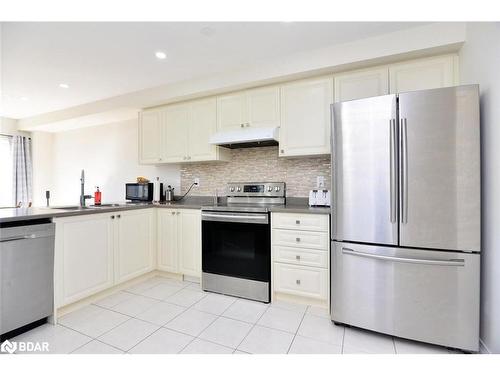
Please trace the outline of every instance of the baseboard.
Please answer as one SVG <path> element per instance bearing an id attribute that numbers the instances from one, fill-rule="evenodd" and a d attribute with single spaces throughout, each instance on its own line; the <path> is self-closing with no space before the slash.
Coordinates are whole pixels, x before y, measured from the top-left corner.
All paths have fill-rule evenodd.
<path id="1" fill-rule="evenodd" d="M 482 354 L 492 354 L 492 353 L 489 349 L 485 344 L 481 338 L 480 339 L 480 348 L 479 353 Z"/>

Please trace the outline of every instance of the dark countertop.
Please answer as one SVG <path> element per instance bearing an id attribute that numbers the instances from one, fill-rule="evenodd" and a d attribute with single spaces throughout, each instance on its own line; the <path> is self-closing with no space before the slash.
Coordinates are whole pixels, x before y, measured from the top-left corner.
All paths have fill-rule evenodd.
<path id="1" fill-rule="evenodd" d="M 193 196 L 181 201 L 166 203 L 155 204 L 151 203 L 142 203 L 138 204 L 128 203 L 117 203 L 113 206 L 107 206 L 95 207 L 89 206 L 84 209 L 69 209 L 39 207 L 23 208 L 6 208 L 0 209 L 0 223 L 15 221 L 45 218 L 63 217 L 112 212 L 127 210 L 155 208 L 201 209 L 202 206 L 209 206 L 213 205 L 213 198 L 209 197 Z M 269 210 L 272 212 L 290 212 L 320 214 L 330 214 L 330 207 L 309 207 L 307 203 L 307 198 L 287 198 L 287 205 L 273 207 Z"/>

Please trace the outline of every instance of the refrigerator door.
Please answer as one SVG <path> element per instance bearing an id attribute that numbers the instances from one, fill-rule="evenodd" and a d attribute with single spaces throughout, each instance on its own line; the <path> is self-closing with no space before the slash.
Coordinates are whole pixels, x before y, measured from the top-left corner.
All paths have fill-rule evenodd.
<path id="1" fill-rule="evenodd" d="M 479 118 L 479 93 L 477 84 L 439 89 L 403 93 L 399 95 L 400 161 L 400 246 L 441 249 L 448 250 L 480 251 L 480 141 Z"/>
<path id="2" fill-rule="evenodd" d="M 332 239 L 360 242 L 398 245 L 397 188 L 397 140 L 396 95 L 381 96 L 332 104 L 332 187 L 333 193 L 332 216 Z"/>
<path id="3" fill-rule="evenodd" d="M 407 249 L 332 242 L 331 273 L 331 320 L 338 322 L 400 337 L 471 351 L 479 351 L 479 303 L 480 255 L 463 253 L 438 251 Z"/>

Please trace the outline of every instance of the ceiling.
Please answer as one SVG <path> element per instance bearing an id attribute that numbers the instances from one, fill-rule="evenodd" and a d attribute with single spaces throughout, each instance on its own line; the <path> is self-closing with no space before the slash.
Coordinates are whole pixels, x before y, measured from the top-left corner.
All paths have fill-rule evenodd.
<path id="1" fill-rule="evenodd" d="M 87 103 L 148 88 L 206 76 L 247 66 L 254 66 L 265 60 L 419 26 L 424 23 L 389 23 L 325 22 L 321 23 L 283 22 L 258 23 L 254 22 L 223 23 L 175 22 L 149 23 L 140 22 L 100 23 L 2 23 L 2 99 L 0 111 L 1 116 L 19 119 Z M 155 57 L 155 51 L 165 51 L 167 59 L 160 60 Z M 69 85 L 69 89 L 60 87 L 61 83 Z"/>

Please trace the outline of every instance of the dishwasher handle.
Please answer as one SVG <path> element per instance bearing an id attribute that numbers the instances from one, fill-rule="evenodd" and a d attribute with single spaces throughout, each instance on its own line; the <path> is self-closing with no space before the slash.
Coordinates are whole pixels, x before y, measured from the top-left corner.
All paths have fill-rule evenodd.
<path id="1" fill-rule="evenodd" d="M 24 235 L 20 236 L 7 237 L 3 238 L 0 239 L 0 243 L 6 242 L 13 241 L 23 240 L 40 238 L 46 236 L 37 236 L 37 235 L 33 233 L 33 234 Z"/>

